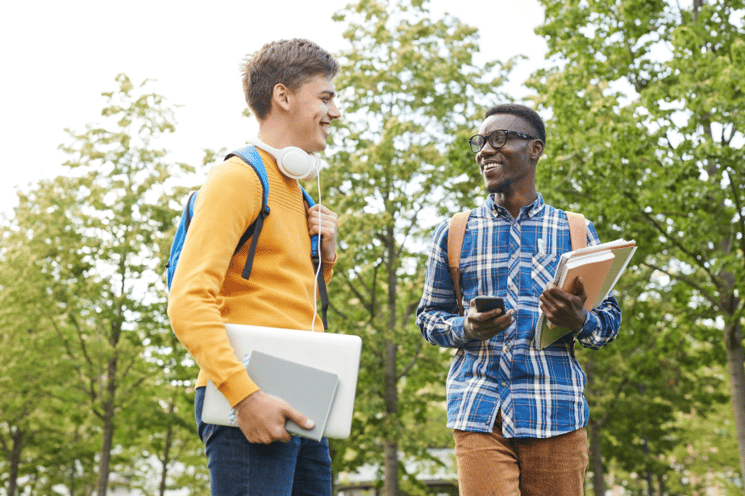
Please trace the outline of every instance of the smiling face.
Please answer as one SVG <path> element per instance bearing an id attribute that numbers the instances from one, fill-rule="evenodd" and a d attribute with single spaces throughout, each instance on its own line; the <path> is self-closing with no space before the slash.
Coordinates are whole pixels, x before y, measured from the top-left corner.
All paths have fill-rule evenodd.
<path id="1" fill-rule="evenodd" d="M 340 117 L 340 113 L 334 101 L 335 91 L 332 80 L 322 75 L 318 75 L 310 78 L 295 91 L 289 93 L 288 123 L 286 131 L 290 137 L 291 145 L 299 147 L 309 153 L 319 152 L 326 148 L 326 140 L 329 134 L 331 121 Z"/>
<path id="2" fill-rule="evenodd" d="M 543 143 L 539 140 L 522 139 L 512 135 L 508 135 L 505 145 L 497 149 L 493 148 L 488 141 L 476 155 L 476 160 L 479 166 L 488 192 L 509 195 L 519 191 L 527 191 L 535 189 L 535 165 L 543 150 Z M 521 132 L 535 137 L 536 132 L 528 122 L 522 118 L 511 114 L 500 113 L 489 116 L 483 122 L 479 130 L 479 134 L 487 136 L 497 129 Z"/>

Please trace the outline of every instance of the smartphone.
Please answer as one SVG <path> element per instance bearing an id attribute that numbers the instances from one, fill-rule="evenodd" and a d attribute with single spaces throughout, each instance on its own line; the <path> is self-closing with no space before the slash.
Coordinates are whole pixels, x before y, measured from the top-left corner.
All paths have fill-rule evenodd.
<path id="1" fill-rule="evenodd" d="M 475 299 L 475 305 L 478 312 L 482 313 L 499 307 L 504 315 L 505 309 L 504 301 L 502 298 L 490 296 L 476 296 Z"/>

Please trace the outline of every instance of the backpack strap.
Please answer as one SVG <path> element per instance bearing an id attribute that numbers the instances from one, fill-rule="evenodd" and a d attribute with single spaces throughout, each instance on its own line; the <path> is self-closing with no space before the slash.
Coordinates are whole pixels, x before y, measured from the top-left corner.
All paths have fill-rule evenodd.
<path id="1" fill-rule="evenodd" d="M 468 210 L 454 215 L 449 223 L 448 242 L 448 261 L 450 274 L 454 284 L 456 299 L 460 316 L 464 315 L 464 310 L 462 300 L 462 293 L 460 285 L 460 256 L 465 233 L 468 220 L 472 210 Z"/>
<path id="2" fill-rule="evenodd" d="M 314 260 L 321 260 L 319 252 L 319 235 L 318 234 L 311 236 L 311 255 Z M 316 204 L 313 199 L 305 189 L 301 187 L 301 188 L 306 206 L 306 210 Z"/>
<path id="3" fill-rule="evenodd" d="M 239 241 L 236 251 L 250 238 L 251 242 L 242 274 L 243 279 L 249 279 L 255 254 L 258 240 L 264 221 L 271 211 L 268 205 L 268 194 L 269 186 L 265 168 L 262 159 L 254 146 L 248 145 L 229 153 L 225 158 L 226 160 L 234 156 L 238 157 L 253 168 L 259 178 L 262 185 L 262 207 L 256 219 L 247 229 Z"/>
<path id="4" fill-rule="evenodd" d="M 193 216 L 193 211 L 198 191 L 195 190 L 189 195 L 185 209 L 183 214 L 185 217 L 185 229 L 188 230 L 191 221 Z"/>
<path id="5" fill-rule="evenodd" d="M 587 231 L 585 217 L 581 214 L 573 212 L 565 212 L 567 216 L 569 225 L 572 249 L 573 250 L 587 247 Z"/>

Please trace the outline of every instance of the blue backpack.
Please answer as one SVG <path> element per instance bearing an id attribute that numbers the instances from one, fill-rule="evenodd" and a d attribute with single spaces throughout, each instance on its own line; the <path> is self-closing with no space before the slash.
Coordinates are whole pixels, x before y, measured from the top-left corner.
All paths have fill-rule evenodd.
<path id="1" fill-rule="evenodd" d="M 258 240 L 264 221 L 269 214 L 268 197 L 269 186 L 266 171 L 262 159 L 254 146 L 249 145 L 232 152 L 226 156 L 225 160 L 235 156 L 241 159 L 253 168 L 259 178 L 262 185 L 262 208 L 256 219 L 250 224 L 240 239 L 235 249 L 234 254 L 251 238 L 251 242 L 242 274 L 243 279 L 249 279 Z M 198 191 L 194 191 L 189 196 L 186 204 L 170 250 L 169 260 L 166 265 L 167 288 L 170 290 L 174 274 L 193 215 L 194 206 Z M 318 243 L 318 235 L 314 235 L 311 240 L 311 253 L 315 268 L 318 275 L 317 280 L 322 303 L 322 316 L 324 327 L 328 329 L 327 318 L 328 298 L 322 270 L 318 271 L 318 266 L 322 263 Z M 304 199 L 309 208 L 316 204 L 306 191 L 301 187 Z"/>

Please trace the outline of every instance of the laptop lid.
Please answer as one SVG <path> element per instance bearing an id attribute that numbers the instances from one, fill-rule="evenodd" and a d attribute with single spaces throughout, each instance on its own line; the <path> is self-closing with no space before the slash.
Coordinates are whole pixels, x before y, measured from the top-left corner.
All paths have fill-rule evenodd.
<path id="1" fill-rule="evenodd" d="M 246 364 L 253 350 L 336 374 L 339 381 L 323 436 L 342 439 L 350 436 L 362 342 L 360 336 L 245 325 L 225 323 L 228 338 L 238 360 Z M 202 420 L 207 423 L 232 426 L 236 425 L 232 407 L 212 383 L 208 382 L 205 392 Z"/>

